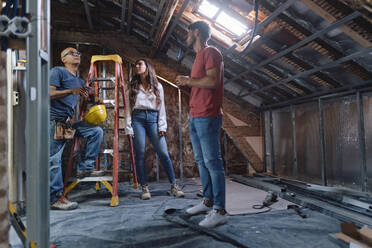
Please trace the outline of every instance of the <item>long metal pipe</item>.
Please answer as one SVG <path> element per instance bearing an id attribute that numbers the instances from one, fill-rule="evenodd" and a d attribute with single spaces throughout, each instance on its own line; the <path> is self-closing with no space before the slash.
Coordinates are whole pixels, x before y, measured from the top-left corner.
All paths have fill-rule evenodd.
<path id="1" fill-rule="evenodd" d="M 367 191 L 367 175 L 366 154 L 365 136 L 364 121 L 363 100 L 361 93 L 359 92 L 361 91 L 357 91 L 356 96 L 357 105 L 358 117 L 358 129 L 359 141 L 360 149 L 361 167 L 362 191 Z"/>
<path id="2" fill-rule="evenodd" d="M 322 99 L 319 98 L 318 100 L 318 104 L 319 122 L 320 142 L 321 159 L 322 167 L 322 182 L 324 186 L 327 186 L 326 166 L 325 149 L 325 138 L 324 129 L 323 110 L 323 106 Z"/>
<path id="3" fill-rule="evenodd" d="M 155 161 L 156 165 L 156 180 L 159 181 L 160 180 L 159 165 L 159 158 L 156 152 L 155 158 L 156 157 Z"/>
<path id="4" fill-rule="evenodd" d="M 295 106 L 291 105 L 291 114 L 292 132 L 292 136 L 293 154 L 293 177 L 296 178 L 298 177 L 298 168 L 296 142 L 296 133 L 295 110 Z"/>
<path id="5" fill-rule="evenodd" d="M 263 152 L 264 172 L 267 172 L 267 160 L 266 158 L 267 154 L 266 143 L 267 145 L 266 136 L 266 112 L 261 112 L 262 127 L 263 133 L 262 131 L 263 148 Z M 262 117 L 263 115 L 263 119 Z"/>
<path id="6" fill-rule="evenodd" d="M 224 154 L 225 167 L 226 175 L 228 175 L 228 154 L 227 139 L 226 131 L 224 131 L 223 138 Z"/>
<path id="7" fill-rule="evenodd" d="M 275 169 L 275 157 L 274 142 L 273 127 L 274 129 L 273 124 L 272 110 L 270 110 L 270 132 L 271 148 L 271 168 L 272 174 L 276 175 L 275 174 L 276 172 Z"/>
<path id="8" fill-rule="evenodd" d="M 179 143 L 180 161 L 180 177 L 182 180 L 183 176 L 183 133 L 182 126 L 183 128 L 182 117 L 182 94 L 180 89 L 178 89 L 178 99 L 179 125 Z"/>
<path id="9" fill-rule="evenodd" d="M 32 33 L 27 39 L 27 73 L 26 96 L 26 169 L 27 176 L 26 199 L 27 235 L 27 247 L 33 245 L 44 248 L 49 247 L 49 210 L 50 206 L 49 187 L 49 170 L 44 168 L 49 165 L 49 100 L 50 102 L 49 90 L 50 36 L 50 0 L 38 1 L 27 1 L 27 12 L 33 17 L 32 28 Z"/>
<path id="10" fill-rule="evenodd" d="M 7 66 L 6 64 L 7 72 L 7 121 L 8 143 L 8 169 L 9 191 L 9 200 L 13 203 L 17 201 L 17 196 L 16 171 L 14 167 L 14 163 L 13 158 L 14 154 L 13 143 L 13 136 L 14 138 L 13 131 L 13 69 L 12 71 L 13 65 L 13 54 L 11 49 L 7 49 Z"/>

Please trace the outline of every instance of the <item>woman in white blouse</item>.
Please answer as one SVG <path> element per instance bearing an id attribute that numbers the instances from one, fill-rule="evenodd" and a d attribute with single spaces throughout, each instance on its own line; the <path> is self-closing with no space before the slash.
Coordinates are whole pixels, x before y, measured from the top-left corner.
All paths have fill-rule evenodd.
<path id="1" fill-rule="evenodd" d="M 156 77 L 155 71 L 151 64 L 145 59 L 138 59 L 135 64 L 135 74 L 130 83 L 129 94 L 129 101 L 130 111 L 132 115 L 126 117 L 126 134 L 133 136 L 137 173 L 139 182 L 142 187 L 141 199 L 146 200 L 152 198 L 146 180 L 144 159 L 145 157 L 145 152 L 146 134 L 151 142 L 158 156 L 171 184 L 171 195 L 177 197 L 183 197 L 184 193 L 179 188 L 175 180 L 175 176 L 173 166 L 167 148 L 165 137 L 167 126 L 164 98 L 164 93 L 162 85 L 158 81 Z"/>

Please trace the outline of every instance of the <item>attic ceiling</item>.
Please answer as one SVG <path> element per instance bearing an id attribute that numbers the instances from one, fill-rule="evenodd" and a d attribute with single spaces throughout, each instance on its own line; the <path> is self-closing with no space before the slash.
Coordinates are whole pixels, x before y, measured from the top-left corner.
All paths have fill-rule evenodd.
<path id="1" fill-rule="evenodd" d="M 212 38 L 208 44 L 218 47 L 224 56 L 225 70 L 225 91 L 239 101 L 248 102 L 257 106 L 266 107 L 295 103 L 299 101 L 340 91 L 370 86 L 372 82 L 372 1 L 320 0 L 255 0 L 258 5 L 257 21 L 254 12 L 255 1 L 243 0 L 209 0 L 209 2 L 247 26 L 249 31 L 239 37 L 199 13 L 198 9 L 203 0 L 118 0 L 114 1 L 102 0 L 52 0 L 52 30 L 81 31 L 96 33 L 103 31 L 112 31 L 138 38 L 152 47 L 150 57 L 160 57 L 164 56 L 190 69 L 195 56 L 194 51 L 185 45 L 188 24 L 201 19 L 208 21 L 212 28 Z M 254 39 L 250 41 L 254 30 Z"/>

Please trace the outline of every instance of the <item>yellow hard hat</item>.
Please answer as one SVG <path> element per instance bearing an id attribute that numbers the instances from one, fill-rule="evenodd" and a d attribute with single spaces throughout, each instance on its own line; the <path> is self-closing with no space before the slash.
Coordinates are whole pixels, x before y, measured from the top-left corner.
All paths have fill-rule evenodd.
<path id="1" fill-rule="evenodd" d="M 84 120 L 90 124 L 94 125 L 98 125 L 105 121 L 105 120 L 107 116 L 106 109 L 104 105 L 96 105 L 92 107 L 91 107 L 87 114 L 85 115 Z"/>

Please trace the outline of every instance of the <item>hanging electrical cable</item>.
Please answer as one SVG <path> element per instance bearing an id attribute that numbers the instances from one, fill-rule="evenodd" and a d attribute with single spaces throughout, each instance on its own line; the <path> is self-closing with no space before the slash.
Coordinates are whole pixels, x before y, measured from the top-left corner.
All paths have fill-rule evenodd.
<path id="1" fill-rule="evenodd" d="M 246 47 L 243 51 L 242 53 L 244 54 L 249 48 L 251 45 L 256 34 L 256 32 L 258 21 L 258 14 L 259 0 L 254 0 L 254 4 L 255 18 L 253 31 L 252 31 L 250 39 L 247 46 Z"/>

